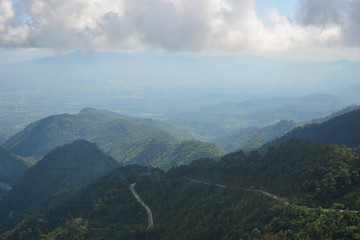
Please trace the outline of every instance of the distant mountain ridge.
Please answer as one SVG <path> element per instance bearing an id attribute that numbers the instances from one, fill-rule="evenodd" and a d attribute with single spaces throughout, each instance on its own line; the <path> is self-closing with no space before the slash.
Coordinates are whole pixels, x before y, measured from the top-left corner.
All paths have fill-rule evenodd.
<path id="1" fill-rule="evenodd" d="M 212 141 L 225 151 L 229 152 L 237 150 L 251 151 L 259 148 L 263 145 L 269 142 L 281 137 L 291 130 L 296 127 L 302 127 L 306 125 L 315 124 L 320 124 L 338 116 L 340 116 L 349 112 L 360 109 L 360 107 L 356 105 L 351 105 L 347 107 L 322 118 L 317 118 L 309 121 L 303 122 L 296 122 L 292 121 L 282 120 L 274 124 L 268 125 L 263 127 L 259 127 L 253 126 L 239 129 L 223 136 L 213 139 Z"/>
<path id="2" fill-rule="evenodd" d="M 218 146 L 228 152 L 237 150 L 241 150 L 248 151 L 255 150 L 260 147 L 264 144 L 278 137 L 283 135 L 294 128 L 297 124 L 293 121 L 289 121 L 283 120 L 276 123 L 268 126 L 262 127 L 250 127 L 238 130 L 224 136 L 214 139 L 213 142 Z"/>
<path id="3" fill-rule="evenodd" d="M 332 95 L 326 94 L 314 94 L 303 97 L 278 97 L 259 99 L 237 102 L 224 102 L 212 105 L 188 112 L 180 113 L 170 117 L 181 123 L 189 126 L 196 130 L 199 135 L 203 136 L 207 139 L 212 140 L 229 134 L 242 128 L 251 127 L 262 127 L 274 124 L 282 120 L 298 122 L 310 121 L 315 118 L 320 118 L 330 114 L 344 106 L 340 99 Z"/>
<path id="4" fill-rule="evenodd" d="M 314 123 L 306 125 L 302 127 L 298 127 L 289 132 L 283 136 L 275 140 L 270 142 L 263 145 L 259 150 L 263 153 L 271 146 L 278 146 L 282 143 L 284 143 L 294 138 L 299 138 L 312 141 L 316 143 L 329 144 L 345 145 L 348 147 L 358 147 L 360 144 L 360 109 L 355 107 L 355 110 L 335 117 L 321 123 Z"/>
<path id="5" fill-rule="evenodd" d="M 349 106 L 344 108 L 325 117 L 321 118 L 314 119 L 306 122 L 304 124 L 300 124 L 303 125 L 316 124 L 320 124 L 325 122 L 331 119 L 342 115 L 353 111 L 358 110 L 360 109 L 360 106 L 356 105 L 351 105 Z"/>
<path id="6" fill-rule="evenodd" d="M 125 116 L 111 112 L 88 108 L 83 110 L 76 114 L 64 114 L 51 116 L 40 120 L 30 124 L 22 131 L 10 138 L 3 146 L 12 153 L 27 157 L 33 157 L 39 159 L 56 147 L 80 139 L 84 139 L 97 144 L 105 153 L 110 155 L 121 163 L 140 163 L 144 165 L 150 165 L 167 168 L 181 163 L 174 161 L 188 162 L 197 158 L 195 157 L 215 157 L 219 156 L 223 153 L 213 144 L 193 140 L 187 155 L 177 149 L 182 147 L 183 143 L 175 137 L 192 139 L 192 133 L 185 128 L 151 119 L 144 119 Z M 196 152 L 204 154 L 204 156 L 200 156 Z M 173 156 L 176 152 L 179 156 Z"/>

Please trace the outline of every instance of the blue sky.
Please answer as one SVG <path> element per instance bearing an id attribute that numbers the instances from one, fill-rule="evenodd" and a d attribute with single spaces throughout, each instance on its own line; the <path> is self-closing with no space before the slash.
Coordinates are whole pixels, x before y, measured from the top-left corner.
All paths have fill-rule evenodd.
<path id="1" fill-rule="evenodd" d="M 256 0 L 256 1 L 255 5 L 257 14 L 262 17 L 266 17 L 268 9 L 276 9 L 280 14 L 285 15 L 290 17 L 294 15 L 295 10 L 297 1 L 295 0 Z"/>

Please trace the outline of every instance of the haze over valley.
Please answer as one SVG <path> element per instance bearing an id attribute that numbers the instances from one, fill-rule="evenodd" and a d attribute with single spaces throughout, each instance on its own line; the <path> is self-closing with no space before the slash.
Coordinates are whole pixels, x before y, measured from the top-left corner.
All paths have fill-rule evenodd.
<path id="1" fill-rule="evenodd" d="M 68 113 L 75 113 L 86 107 L 104 109 L 131 116 L 147 117 L 166 120 L 171 120 L 192 125 L 205 121 L 211 124 L 222 124 L 226 128 L 238 128 L 250 126 L 263 126 L 281 120 L 306 121 L 328 115 L 349 105 L 359 103 L 357 76 L 359 76 L 360 63 L 351 61 L 327 62 L 295 61 L 272 60 L 266 58 L 246 56 L 183 55 L 179 54 L 171 55 L 163 53 L 102 53 L 86 54 L 77 52 L 72 54 L 12 64 L 0 65 L 0 72 L 2 77 L 1 100 L 1 133 L 7 137 L 15 133 L 33 121 L 53 114 Z"/>
<path id="2" fill-rule="evenodd" d="M 164 239 L 187 240 L 217 239 L 268 240 L 293 239 L 360 239 L 360 33 L 360 0 L 299 0 L 277 1 L 255 0 L 87 0 L 48 1 L 44 0 L 0 0 L 0 239 L 9 240 L 99 240 L 104 239 L 155 240 Z"/>

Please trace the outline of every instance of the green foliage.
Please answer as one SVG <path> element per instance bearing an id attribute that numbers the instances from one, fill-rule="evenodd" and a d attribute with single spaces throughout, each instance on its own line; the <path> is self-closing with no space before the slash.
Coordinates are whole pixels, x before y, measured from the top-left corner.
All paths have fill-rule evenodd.
<path id="1" fill-rule="evenodd" d="M 360 153 L 359 149 L 351 149 L 334 145 L 316 145 L 303 140 L 293 140 L 288 143 L 281 145 L 278 149 L 270 148 L 266 155 L 262 156 L 256 152 L 252 152 L 247 156 L 241 151 L 228 154 L 219 161 L 204 166 L 195 161 L 188 166 L 169 170 L 169 173 L 175 177 L 183 176 L 189 178 L 201 178 L 207 181 L 230 184 L 235 187 L 247 187 L 251 186 L 261 189 L 265 189 L 269 191 L 288 198 L 298 203 L 305 204 L 309 206 L 317 206 L 330 207 L 336 203 L 340 203 L 349 208 L 359 210 L 358 204 L 354 199 L 360 197 L 358 185 L 360 180 L 359 175 L 359 165 Z"/>
<path id="2" fill-rule="evenodd" d="M 277 240 L 288 239 L 325 239 L 329 240 L 348 239 L 360 239 L 360 220 L 359 205 L 360 193 L 359 182 L 360 148 L 351 149 L 334 145 L 321 145 L 302 140 L 293 140 L 277 148 L 272 148 L 263 156 L 256 152 L 246 154 L 242 151 L 233 152 L 216 161 L 206 158 L 194 161 L 190 164 L 172 168 L 165 173 L 158 169 L 132 165 L 116 169 L 75 193 L 69 198 L 48 211 L 26 219 L 10 231 L 0 236 L 5 240 L 18 237 L 17 239 L 32 239 L 40 235 L 68 237 L 79 236 L 89 240 L 116 239 L 134 240 L 141 239 L 153 240 L 188 239 L 200 240 L 205 239 L 259 239 Z M 146 231 L 147 219 L 145 210 L 136 200 L 129 189 L 129 184 L 135 182 L 138 193 L 142 199 L 152 210 L 155 224 L 153 229 Z M 288 205 L 281 197 L 287 199 Z M 27 232 L 30 227 L 33 233 Z"/>
<path id="3" fill-rule="evenodd" d="M 67 114 L 51 116 L 31 124 L 22 131 L 11 138 L 3 145 L 12 152 L 24 156 L 30 156 L 39 159 L 54 148 L 79 139 L 84 139 L 95 143 L 107 154 L 113 157 L 119 162 L 125 164 L 134 163 L 144 165 L 149 165 L 166 168 L 194 160 L 199 157 L 217 157 L 222 155 L 222 151 L 212 144 L 198 141 L 184 142 L 180 142 L 175 136 L 182 138 L 189 138 L 195 136 L 189 133 L 186 127 L 183 128 L 173 123 L 167 123 L 155 120 L 129 117 L 106 111 L 101 111 L 93 109 L 85 109 L 78 114 L 73 115 Z M 188 150 L 183 152 L 183 145 L 187 145 Z"/>
<path id="4" fill-rule="evenodd" d="M 48 211 L 38 213 L 38 217 L 30 217 L 18 224 L 15 228 L 1 236 L 5 239 L 9 238 L 22 239 L 30 239 L 35 238 L 41 234 L 45 234 L 50 237 L 62 233 L 66 233 L 66 229 L 72 226 L 75 219 L 82 219 L 82 223 L 74 226 L 86 226 L 87 232 L 91 232 L 90 236 L 102 236 L 108 232 L 116 234 L 119 230 L 128 233 L 141 231 L 146 228 L 146 214 L 141 206 L 134 198 L 129 189 L 129 184 L 140 180 L 149 174 L 155 176 L 160 176 L 164 174 L 162 170 L 134 165 L 125 166 L 114 170 L 105 176 L 101 177 L 90 185 L 85 187 L 75 194 L 70 196 Z M 27 229 L 32 229 L 31 233 Z"/>
<path id="5" fill-rule="evenodd" d="M 260 147 L 264 144 L 276 138 L 280 137 L 295 127 L 295 122 L 291 121 L 279 121 L 279 122 L 268 126 L 262 127 L 251 127 L 243 128 L 221 137 L 211 140 L 215 143 L 221 148 L 228 152 L 233 151 L 240 149 L 248 152 L 252 150 L 255 150 Z"/>
<path id="6" fill-rule="evenodd" d="M 19 221 L 27 214 L 45 210 L 59 202 L 81 187 L 114 168 L 118 166 L 115 160 L 105 155 L 98 149 L 96 145 L 83 140 L 79 140 L 62 147 L 59 147 L 52 151 L 35 165 L 27 171 L 14 187 L 4 198 L 0 203 L 0 210 L 1 214 L 0 223 L 2 229 Z M 13 215 L 9 220 L 9 212 L 14 211 Z"/>
<path id="7" fill-rule="evenodd" d="M 238 190 L 225 189 L 215 186 L 195 183 L 187 180 L 174 180 L 147 178 L 137 184 L 138 193 L 139 191 L 143 199 L 153 210 L 155 221 L 155 228 L 150 232 L 146 232 L 145 236 L 150 239 L 230 239 L 244 237 L 247 232 L 251 232 L 253 228 L 260 227 L 263 221 L 262 212 L 274 204 L 273 201 L 262 195 L 254 192 Z"/>
<path id="8" fill-rule="evenodd" d="M 87 238 L 87 232 L 88 232 L 83 219 L 81 218 L 77 218 L 75 219 L 71 219 L 67 220 L 63 226 L 57 228 L 49 234 L 47 239 L 52 240 L 70 240 L 68 239 L 77 240 L 86 240 Z"/>
<path id="9" fill-rule="evenodd" d="M 22 158 L 13 155 L 1 148 L 0 149 L 0 184 L 1 182 L 7 185 L 13 186 L 18 179 L 23 175 L 26 170 L 28 170 L 33 163 Z"/>
<path id="10" fill-rule="evenodd" d="M 276 207 L 271 209 L 268 213 L 272 220 L 262 228 L 268 232 L 276 233 L 274 240 L 275 239 L 295 239 L 293 240 L 332 239 L 336 240 L 343 239 L 360 239 L 360 214 L 352 211 L 342 211 L 331 209 L 326 210 L 319 208 L 314 209 L 291 205 L 283 208 Z"/>
<path id="11" fill-rule="evenodd" d="M 284 143 L 294 138 L 299 138 L 312 141 L 316 143 L 329 144 L 345 145 L 348 147 L 358 147 L 360 144 L 360 111 L 357 107 L 357 110 L 352 111 L 336 117 L 329 120 L 323 123 L 317 124 L 311 124 L 296 128 L 280 138 L 266 144 L 260 148 L 260 152 L 264 152 L 271 146 L 278 146 L 282 143 Z"/>

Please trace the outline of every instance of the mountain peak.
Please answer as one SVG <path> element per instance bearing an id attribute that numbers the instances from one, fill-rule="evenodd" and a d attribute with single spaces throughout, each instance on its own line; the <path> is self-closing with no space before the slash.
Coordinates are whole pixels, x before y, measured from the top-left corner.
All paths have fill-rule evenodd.
<path id="1" fill-rule="evenodd" d="M 28 214 L 49 207 L 66 198 L 72 193 L 118 166 L 116 160 L 104 154 L 96 145 L 85 140 L 77 140 L 71 143 L 54 149 L 27 171 L 4 198 L 0 204 L 0 215 L 6 216 L 9 210 L 16 210 L 16 215 L 13 220 L 16 221 L 20 220 Z M 6 218 L 0 218 L 0 224 L 1 228 L 8 224 Z"/>
<path id="2" fill-rule="evenodd" d="M 84 113 L 92 112 L 97 111 L 99 111 L 95 109 L 90 107 L 85 107 L 87 108 L 83 108 L 79 113 L 79 114 Z"/>

